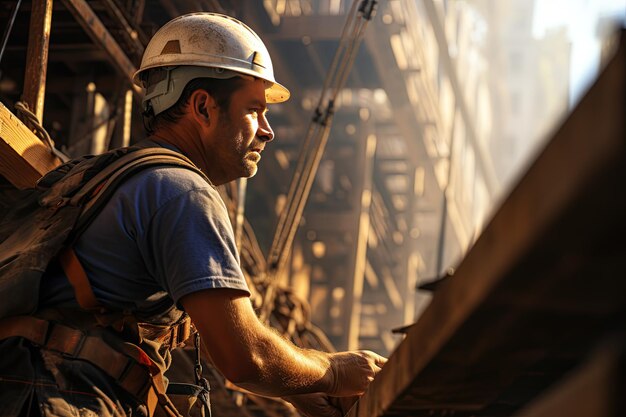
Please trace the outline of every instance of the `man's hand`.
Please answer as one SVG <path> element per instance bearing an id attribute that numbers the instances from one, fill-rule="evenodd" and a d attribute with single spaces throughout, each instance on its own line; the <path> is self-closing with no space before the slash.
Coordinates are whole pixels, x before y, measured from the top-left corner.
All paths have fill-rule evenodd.
<path id="1" fill-rule="evenodd" d="M 365 350 L 357 351 L 342 352 L 331 354 L 330 359 L 333 381 L 328 394 L 332 396 L 345 397 L 362 395 L 381 368 L 386 363 L 387 359 L 371 351 Z"/>
<path id="2" fill-rule="evenodd" d="M 288 401 L 302 414 L 306 417 L 343 417 L 365 391 L 382 366 L 386 363 L 387 359 L 373 352 L 364 350 L 334 353 L 330 355 L 331 375 L 333 376 L 332 387 L 328 394 L 322 393 L 305 394 L 286 397 L 283 398 Z"/>

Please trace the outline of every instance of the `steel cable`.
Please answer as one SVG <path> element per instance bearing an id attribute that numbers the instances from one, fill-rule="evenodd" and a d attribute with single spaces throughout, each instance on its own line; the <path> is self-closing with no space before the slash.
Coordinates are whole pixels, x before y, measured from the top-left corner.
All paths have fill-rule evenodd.
<path id="1" fill-rule="evenodd" d="M 282 272 L 287 259 L 297 230 L 329 136 L 337 98 L 346 83 L 350 71 L 354 63 L 367 23 L 371 20 L 376 4 L 376 0 L 362 0 L 357 10 L 358 1 L 354 0 L 343 30 L 339 45 L 324 83 L 319 103 L 309 126 L 287 197 L 287 204 L 280 215 L 277 227 L 268 257 L 269 279 L 260 316 L 262 320 L 267 321 L 273 308 L 273 300 L 275 296 L 275 283 Z M 324 108 L 325 98 L 329 91 L 331 97 Z"/>
<path id="2" fill-rule="evenodd" d="M 356 55 L 366 22 L 362 19 L 361 24 L 354 27 L 351 34 L 352 42 L 348 45 L 346 54 L 341 61 L 336 60 L 339 66 L 339 72 L 331 74 L 328 78 L 333 78 L 337 80 L 333 89 L 333 93 L 322 119 L 318 123 L 313 125 L 318 134 L 315 146 L 310 153 L 302 153 L 308 157 L 299 177 L 292 182 L 298 186 L 292 187 L 296 190 L 288 201 L 290 205 L 286 208 L 285 223 L 288 227 L 278 231 L 277 245 L 273 254 L 276 258 L 272 259 L 270 265 L 280 270 L 281 266 L 280 258 L 285 258 L 288 252 L 286 248 L 290 245 L 294 232 L 297 228 L 304 204 L 308 195 L 327 141 L 334 110 L 334 103 L 346 80 Z"/>
<path id="3" fill-rule="evenodd" d="M 349 36 L 346 35 L 348 26 L 354 19 L 353 15 L 356 5 L 355 1 L 343 32 L 341 41 L 325 83 L 320 101 L 307 135 L 290 188 L 290 192 L 287 197 L 288 205 L 281 215 L 269 259 L 270 267 L 280 269 L 279 258 L 284 256 L 285 243 L 289 244 L 289 237 L 292 233 L 291 229 L 299 222 L 300 201 L 308 197 L 308 188 L 304 185 L 311 181 L 310 177 L 315 175 L 317 163 L 319 159 L 318 150 L 323 150 L 325 145 L 325 136 L 331 121 L 337 96 L 345 83 L 350 68 L 356 56 L 357 45 L 360 41 L 359 37 L 363 32 L 367 20 L 362 18 L 353 28 Z M 329 100 L 325 113 L 321 111 L 323 99 L 327 93 L 328 86 L 333 81 L 333 98 Z M 343 49 L 349 50 L 346 54 L 342 56 Z M 315 139 L 316 143 L 311 147 L 310 143 Z M 309 146 L 314 149 L 308 151 Z"/>
<path id="4" fill-rule="evenodd" d="M 307 150 L 316 136 L 315 134 L 323 121 L 323 117 L 322 106 L 329 87 L 336 77 L 336 70 L 346 45 L 350 42 L 350 38 L 347 34 L 348 30 L 352 25 L 355 18 L 358 1 L 355 0 L 349 12 L 340 38 L 340 42 L 324 82 L 319 100 L 312 121 L 309 125 L 298 161 L 295 169 L 294 174 L 287 197 L 288 204 L 279 218 L 278 224 L 268 259 L 268 264 L 274 268 L 277 266 L 277 260 L 284 246 L 282 241 L 285 235 L 285 229 L 286 225 L 293 221 L 294 215 L 292 203 L 299 199 L 302 192 L 300 181 L 301 174 L 306 173 L 310 164 L 307 158 L 309 154 Z"/>

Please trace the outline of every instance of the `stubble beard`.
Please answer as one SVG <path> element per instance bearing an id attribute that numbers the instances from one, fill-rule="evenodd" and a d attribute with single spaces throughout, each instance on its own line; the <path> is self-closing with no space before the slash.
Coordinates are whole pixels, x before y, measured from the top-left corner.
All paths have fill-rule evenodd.
<path id="1" fill-rule="evenodd" d="M 257 173 L 258 169 L 258 161 L 254 160 L 251 160 L 251 158 L 250 151 L 248 151 L 244 157 L 243 162 L 242 160 L 244 170 L 246 174 L 244 177 L 248 178 L 252 177 Z"/>

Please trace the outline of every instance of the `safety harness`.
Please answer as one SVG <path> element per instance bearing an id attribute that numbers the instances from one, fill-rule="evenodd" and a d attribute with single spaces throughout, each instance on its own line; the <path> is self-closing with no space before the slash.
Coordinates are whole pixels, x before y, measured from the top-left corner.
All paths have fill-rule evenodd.
<path id="1" fill-rule="evenodd" d="M 98 337 L 89 335 L 80 330 L 57 323 L 29 316 L 19 316 L 0 320 L 0 339 L 11 337 L 23 337 L 40 348 L 60 353 L 67 358 L 85 360 L 98 368 L 116 381 L 119 386 L 140 400 L 144 398 L 151 416 L 158 405 L 168 410 L 167 415 L 180 416 L 166 394 L 166 388 L 161 371 L 144 351 L 132 344 L 127 344 L 123 352 L 113 348 Z"/>
<path id="2" fill-rule="evenodd" d="M 0 313 L 0 338 L 21 337 L 42 349 L 57 352 L 67 358 L 87 361 L 115 380 L 120 387 L 145 403 L 152 416 L 160 405 L 163 416 L 182 416 L 168 397 L 162 369 L 135 343 L 119 343 L 113 346 L 97 335 L 108 329 L 120 332 L 130 327 L 134 330 L 136 341 L 147 340 L 158 343 L 161 350 L 171 350 L 181 346 L 195 331 L 186 313 L 174 323 L 163 325 L 137 322 L 129 313 L 111 313 L 97 301 L 85 272 L 71 245 L 106 203 L 119 184 L 134 173 L 152 166 L 175 166 L 193 170 L 210 182 L 200 170 L 181 154 L 162 148 L 144 148 L 136 147 L 110 152 L 101 156 L 68 162 L 39 181 L 48 187 L 36 195 L 37 203 L 3 217 L 3 225 L 16 221 L 34 207 L 38 208 L 24 229 L 10 234 L 0 228 L 0 237 L 7 239 L 0 245 L 0 283 L 3 288 L 16 289 L 21 298 L 29 295 L 36 300 L 43 267 L 56 258 L 63 269 L 74 290 L 75 297 L 80 307 L 91 317 L 84 328 L 75 328 L 48 317 L 27 302 L 25 308 L 18 298 Z M 208 405 L 208 384 L 201 374 L 196 376 L 196 382 L 202 387 L 205 398 L 205 414 L 210 412 Z M 35 283 L 33 294 L 25 294 L 24 284 Z M 197 370 L 199 366 L 199 342 L 196 338 Z M 27 277 L 29 282 L 20 282 L 20 277 Z M 32 272 L 41 268 L 39 276 Z M 27 256 L 35 256 L 32 262 Z M 38 245 L 38 249 L 32 249 L 33 245 Z"/>

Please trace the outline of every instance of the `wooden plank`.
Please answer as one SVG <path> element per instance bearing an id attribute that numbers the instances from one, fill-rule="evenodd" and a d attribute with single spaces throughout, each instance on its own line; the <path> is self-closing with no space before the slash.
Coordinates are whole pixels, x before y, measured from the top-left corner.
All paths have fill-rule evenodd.
<path id="1" fill-rule="evenodd" d="M 0 173 L 15 186 L 21 189 L 34 186 L 37 180 L 43 175 L 60 164 L 59 159 L 52 155 L 48 147 L 38 138 L 14 115 L 4 106 L 0 103 Z"/>
<path id="2" fill-rule="evenodd" d="M 36 115 L 40 122 L 43 120 L 45 89 L 47 70 L 48 52 L 51 24 L 53 1 L 50 0 L 33 1 L 31 13 L 24 85 L 23 101 L 27 103 L 32 112 Z"/>
<path id="3" fill-rule="evenodd" d="M 626 196 L 622 189 L 626 179 L 626 79 L 626 35 L 625 31 L 617 54 L 501 207 L 459 267 L 454 277 L 443 283 L 419 321 L 413 326 L 365 395 L 349 413 L 351 417 L 412 415 L 421 416 L 452 412 L 456 415 L 492 416 L 509 415 L 574 366 L 588 353 L 590 346 L 626 314 L 626 280 L 621 279 L 626 268 L 626 217 Z"/>
<path id="4" fill-rule="evenodd" d="M 132 77 L 136 71 L 136 67 L 131 61 L 120 46 L 112 36 L 85 0 L 63 0 L 67 7 L 72 13 L 79 23 L 96 44 L 103 48 L 109 56 L 114 66 L 118 71 L 122 75 L 132 84 Z M 139 92 L 138 87 L 134 86 L 135 91 Z"/>

